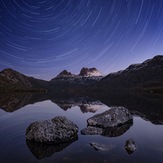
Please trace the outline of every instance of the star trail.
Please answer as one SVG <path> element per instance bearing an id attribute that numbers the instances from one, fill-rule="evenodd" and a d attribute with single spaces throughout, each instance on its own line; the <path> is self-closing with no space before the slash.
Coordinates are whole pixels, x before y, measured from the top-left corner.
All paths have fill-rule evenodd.
<path id="1" fill-rule="evenodd" d="M 77 74 L 82 67 L 95 67 L 105 74 L 123 69 L 133 63 L 138 63 L 154 56 L 163 54 L 163 48 L 162 44 L 163 40 L 163 0 L 0 0 L 0 70 L 7 68 L 11 68 L 27 75 L 42 79 L 49 80 L 55 76 L 61 71 L 65 69 Z"/>

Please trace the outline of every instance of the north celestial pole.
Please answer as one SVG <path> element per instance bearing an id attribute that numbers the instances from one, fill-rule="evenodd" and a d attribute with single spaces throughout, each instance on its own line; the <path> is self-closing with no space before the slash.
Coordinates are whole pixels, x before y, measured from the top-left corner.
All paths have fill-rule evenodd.
<path id="1" fill-rule="evenodd" d="M 163 55 L 163 0 L 0 0 L 0 71 L 6 68 L 11 68 L 27 75 L 42 79 L 49 80 L 57 75 L 61 71 L 65 69 L 74 73 L 78 74 L 82 67 L 95 67 L 105 74 L 123 69 L 133 63 L 138 63 L 157 55 Z"/>

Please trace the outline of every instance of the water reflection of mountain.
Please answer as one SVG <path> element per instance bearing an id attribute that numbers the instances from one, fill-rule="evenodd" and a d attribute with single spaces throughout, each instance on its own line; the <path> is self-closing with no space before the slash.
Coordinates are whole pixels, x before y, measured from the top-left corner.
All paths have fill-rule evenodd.
<path id="1" fill-rule="evenodd" d="M 62 109 L 66 111 L 66 110 L 71 109 L 71 108 L 76 106 L 80 107 L 81 112 L 84 113 L 90 112 L 94 113 L 98 110 L 102 108 L 104 105 L 104 104 L 100 102 L 101 101 L 85 96 L 87 97 L 77 97 L 61 98 L 55 98 L 50 100 L 55 103 Z"/>
<path id="2" fill-rule="evenodd" d="M 104 106 L 101 102 L 95 99 L 89 97 L 69 96 L 62 96 L 52 95 L 54 96 L 44 93 L 19 93 L 15 94 L 6 94 L 0 95 L 1 96 L 0 101 L 0 108 L 7 112 L 13 112 L 29 104 L 33 104 L 37 102 L 45 101 L 46 100 L 50 100 L 54 103 L 55 103 L 62 109 L 66 111 L 67 109 L 71 109 L 72 107 L 79 106 L 82 112 L 84 113 L 91 112 L 95 113 L 96 111 Z"/>
<path id="3" fill-rule="evenodd" d="M 7 112 L 13 112 L 29 104 L 33 104 L 37 102 L 43 101 L 48 99 L 48 97 L 46 93 L 19 93 L 9 94 L 5 93 L 7 94 L 0 94 L 0 108 Z"/>
<path id="4" fill-rule="evenodd" d="M 46 93 L 28 93 L 26 94 L 19 93 L 15 94 L 6 94 L 0 95 L 0 108 L 6 111 L 7 112 L 12 112 L 17 110 L 29 104 L 32 104 L 46 100 L 50 100 L 55 103 L 61 108 L 66 111 L 66 110 L 78 105 L 83 113 L 91 112 L 95 112 L 99 109 L 105 104 L 108 106 L 122 106 L 130 110 L 130 111 L 133 115 L 137 115 L 141 117 L 146 120 L 150 121 L 155 124 L 163 124 L 163 97 L 151 97 L 149 96 L 147 97 L 139 95 L 123 94 L 109 94 L 101 96 L 95 96 L 94 98 L 86 97 L 64 95 L 49 95 Z M 100 100 L 95 100 L 98 99 Z"/>
<path id="5" fill-rule="evenodd" d="M 73 143 L 73 142 L 77 140 L 77 138 L 75 139 L 70 142 L 63 143 L 59 144 L 46 144 L 35 142 L 30 141 L 26 140 L 26 143 L 28 147 L 31 152 L 36 158 L 40 160 L 41 159 L 52 156 L 54 153 L 59 152 L 63 150 L 68 146 Z"/>

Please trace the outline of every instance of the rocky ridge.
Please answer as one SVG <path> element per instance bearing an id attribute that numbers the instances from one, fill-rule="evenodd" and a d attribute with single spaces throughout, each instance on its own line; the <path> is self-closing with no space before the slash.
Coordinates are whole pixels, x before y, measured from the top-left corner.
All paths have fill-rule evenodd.
<path id="1" fill-rule="evenodd" d="M 121 90 L 122 88 L 126 90 L 130 88 L 135 88 L 140 90 L 152 92 L 152 91 L 159 92 L 163 91 L 163 56 L 159 55 L 157 56 L 156 56 L 143 62 L 144 63 L 130 65 L 129 67 L 124 70 L 109 74 L 103 78 L 96 84 L 94 88 L 96 89 L 103 90 L 108 90 L 113 88 Z"/>
<path id="2" fill-rule="evenodd" d="M 89 68 L 83 67 L 80 72 L 79 76 L 102 76 L 104 75 L 95 68 Z"/>

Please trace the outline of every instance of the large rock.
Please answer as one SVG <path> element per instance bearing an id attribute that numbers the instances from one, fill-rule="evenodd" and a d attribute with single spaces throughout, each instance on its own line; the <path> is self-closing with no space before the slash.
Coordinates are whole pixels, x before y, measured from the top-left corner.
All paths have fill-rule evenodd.
<path id="1" fill-rule="evenodd" d="M 49 120 L 48 120 L 37 122 L 32 123 L 26 130 L 26 139 L 29 140 L 44 143 L 54 143 L 54 144 L 66 142 L 71 141 L 77 137 L 78 128 L 77 125 L 70 121 L 64 117 L 60 116 L 59 116 Z"/>
<path id="2" fill-rule="evenodd" d="M 126 132 L 133 124 L 133 117 L 127 109 L 123 107 L 112 107 L 111 109 L 103 113 L 95 115 L 87 120 L 88 126 L 87 128 L 81 130 L 81 134 L 84 135 L 100 135 L 108 137 L 114 137 L 119 136 Z"/>
<path id="3" fill-rule="evenodd" d="M 109 110 L 104 112 L 105 113 L 98 114 L 92 117 L 87 120 L 88 126 L 94 126 L 102 128 L 105 128 L 116 127 L 120 126 L 125 123 L 129 122 L 133 120 L 133 117 L 128 110 L 129 109 L 127 109 L 123 107 L 113 107 Z"/>

